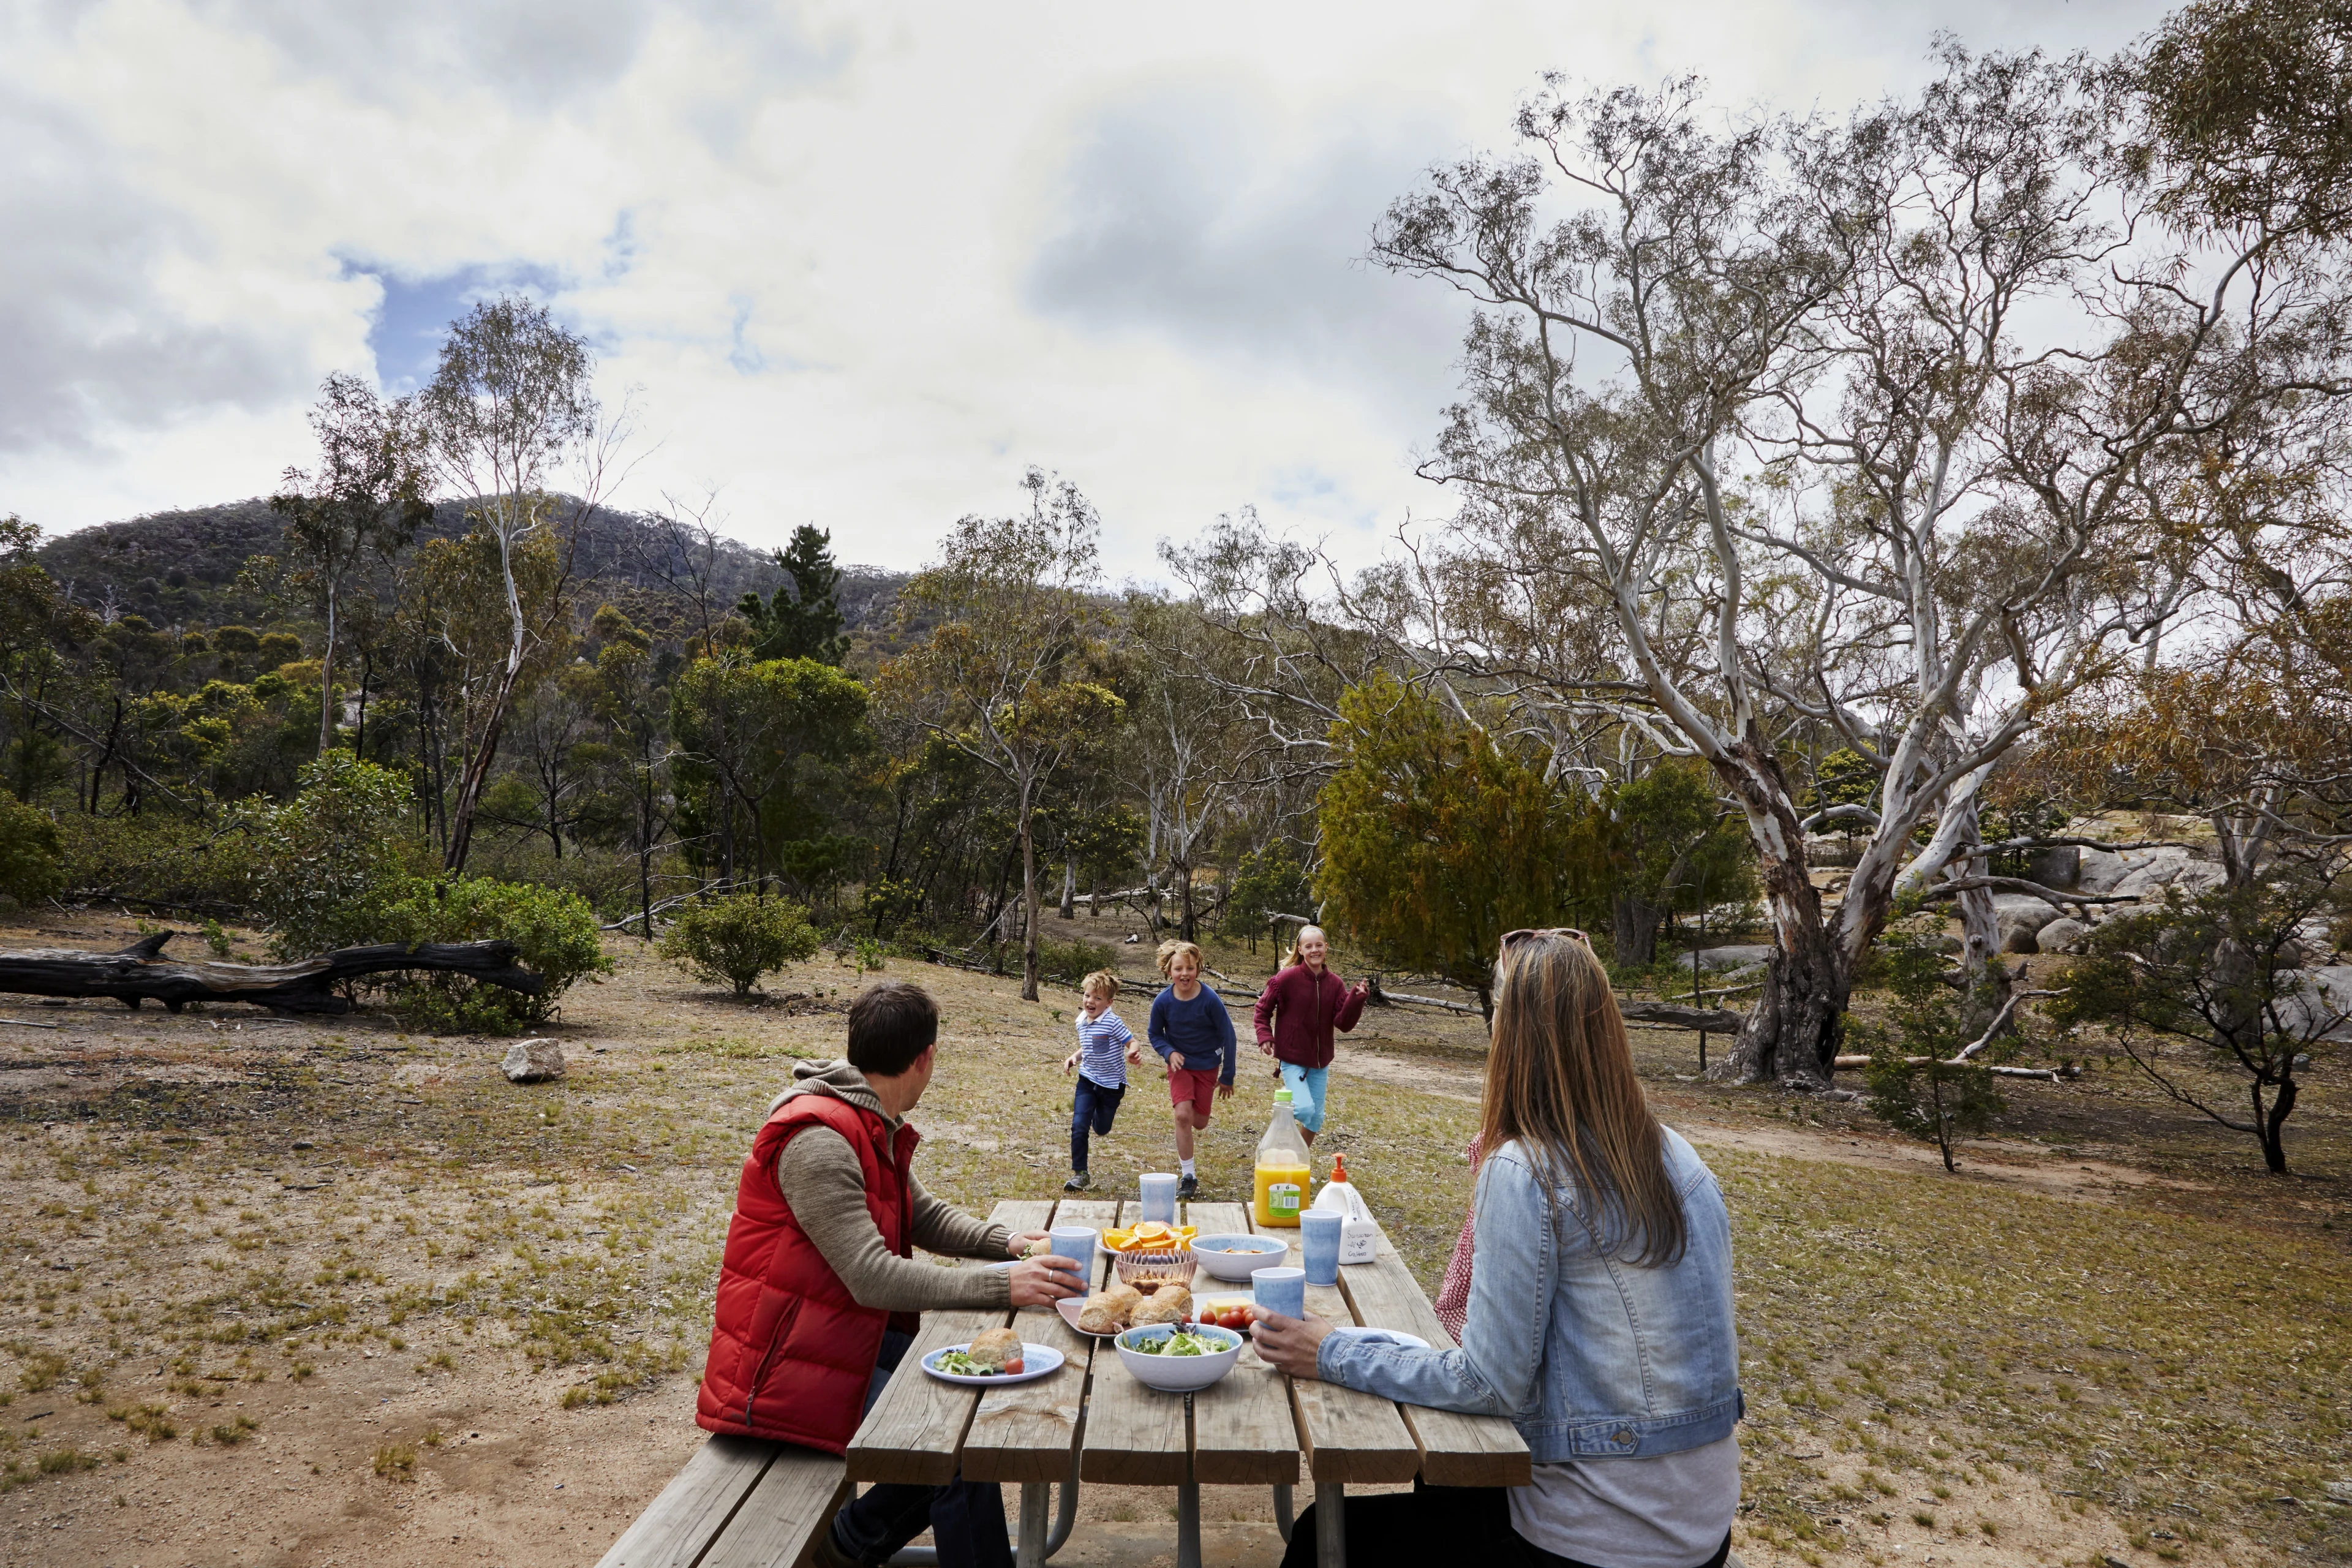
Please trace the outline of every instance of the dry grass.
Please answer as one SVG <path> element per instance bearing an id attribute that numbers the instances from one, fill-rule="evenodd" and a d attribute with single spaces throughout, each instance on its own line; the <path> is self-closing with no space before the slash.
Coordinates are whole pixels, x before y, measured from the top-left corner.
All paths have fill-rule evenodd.
<path id="1" fill-rule="evenodd" d="M 569 999 L 565 1080 L 518 1089 L 495 1075 L 498 1042 L 408 1037 L 375 1019 L 275 1026 L 232 1010 L 173 1016 L 86 1005 L 40 1014 L 64 1030 L 0 1037 L 0 1163 L 16 1197 L 0 1221 L 12 1268 L 0 1296 L 0 1378 L 19 1403 L 0 1436 L 9 1485 L 116 1486 L 43 1461 L 140 1434 L 121 1461 L 171 1496 L 202 1441 L 213 1465 L 273 1465 L 289 1444 L 324 1473 L 268 1506 L 326 1514 L 319 1500 L 431 1473 L 457 1497 L 503 1497 L 462 1467 L 467 1447 L 351 1423 L 345 1390 L 396 1375 L 455 1434 L 488 1402 L 516 1403 L 551 1431 L 646 1406 L 634 1429 L 674 1434 L 708 1335 L 709 1289 L 743 1149 L 795 1058 L 833 1054 L 855 973 L 821 962 L 773 981 L 765 1004 L 697 990 L 621 940 L 617 977 Z M 2352 1480 L 2343 1392 L 2352 1331 L 2343 1178 L 2352 1165 L 2341 1084 L 2322 1082 L 2307 1100 L 2306 1175 L 2284 1185 L 2247 1174 L 2248 1152 L 2156 1106 L 2122 1074 L 2100 1070 L 2083 1086 L 2020 1090 L 1997 1146 L 1970 1151 L 1966 1178 L 1711 1149 L 1737 1214 L 1750 1499 L 1741 1547 L 1756 1563 L 1890 1560 L 1894 1546 L 1927 1545 L 1941 1562 L 2064 1561 L 2119 1552 L 2197 1563 L 2352 1555 L 2352 1525 L 2326 1486 Z M 919 1114 L 924 1182 L 967 1205 L 1056 1195 L 1066 1170 L 1071 996 L 1021 1003 L 1012 982 L 891 961 L 890 972 L 932 986 L 947 1016 L 941 1070 Z M 1329 1134 L 1424 1282 L 1433 1286 L 1462 1217 L 1481 1042 L 1475 1020 L 1400 1010 L 1370 1016 L 1344 1051 Z M 1857 1113 L 1696 1085 L 1689 1037 L 1642 1032 L 1643 1069 L 1670 1121 L 1782 1129 L 1838 1160 L 1847 1139 L 1874 1142 Z M 1149 1062 L 1092 1164 L 1110 1196 L 1171 1158 L 1163 1090 Z M 1255 1056 L 1200 1147 L 1205 1195 L 1239 1195 L 1274 1079 Z M 2074 1201 L 2001 1184 L 1996 1163 L 2066 1167 L 2055 1151 L 2126 1163 L 2179 1181 Z M 571 1535 L 536 1524 L 542 1559 L 590 1562 L 659 1484 L 655 1473 Z M 346 1527 L 383 1561 L 457 1562 L 456 1549 L 358 1513 Z M 1218 945 L 1211 961 L 1246 985 L 1270 961 Z M 22 1415 L 57 1402 L 49 1440 Z M 74 1548 L 97 1561 L 114 1555 L 104 1534 Z M 1128 973 L 1147 973 L 1140 945 L 1118 949 Z M 103 1396 L 106 1411 L 78 1407 L 69 1384 Z"/>

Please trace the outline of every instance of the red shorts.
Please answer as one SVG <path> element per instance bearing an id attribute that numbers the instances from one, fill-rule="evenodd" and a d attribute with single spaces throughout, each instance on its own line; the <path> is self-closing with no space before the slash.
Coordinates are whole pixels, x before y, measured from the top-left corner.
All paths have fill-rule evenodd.
<path id="1" fill-rule="evenodd" d="M 1169 1082 L 1172 1105 L 1181 1105 L 1190 1101 L 1194 1107 L 1196 1125 L 1205 1125 L 1209 1121 L 1218 1085 L 1218 1074 L 1215 1069 L 1196 1070 L 1177 1067 L 1171 1069 Z"/>

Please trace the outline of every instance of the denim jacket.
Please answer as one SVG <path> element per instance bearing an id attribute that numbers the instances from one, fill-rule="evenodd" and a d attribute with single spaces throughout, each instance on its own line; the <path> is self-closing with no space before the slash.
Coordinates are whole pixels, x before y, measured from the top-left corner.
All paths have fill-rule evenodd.
<path id="1" fill-rule="evenodd" d="M 1642 1268 L 1605 1256 L 1591 1233 L 1607 1226 L 1569 1179 L 1549 1192 L 1522 1144 L 1509 1142 L 1485 1158 L 1476 1186 L 1474 1265 L 1463 1347 L 1441 1352 L 1329 1335 L 1321 1343 L 1317 1369 L 1321 1379 L 1410 1405 L 1511 1418 L 1538 1463 L 1663 1455 L 1704 1446 L 1729 1436 L 1741 1415 L 1727 1211 L 1714 1175 L 1683 1138 L 1667 1129 L 1664 1136 L 1665 1164 L 1684 1205 L 1689 1244 L 1679 1260 Z"/>

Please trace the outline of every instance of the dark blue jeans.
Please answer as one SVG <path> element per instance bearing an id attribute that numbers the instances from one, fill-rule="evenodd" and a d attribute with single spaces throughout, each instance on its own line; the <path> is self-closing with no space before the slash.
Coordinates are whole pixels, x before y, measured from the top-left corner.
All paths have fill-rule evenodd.
<path id="1" fill-rule="evenodd" d="M 1115 1117 L 1126 1091 L 1124 1087 L 1114 1088 L 1099 1085 L 1081 1073 L 1077 1076 L 1070 1126 L 1071 1166 L 1075 1173 L 1087 1170 L 1089 1128 L 1094 1134 L 1108 1135 L 1112 1130 Z"/>
<path id="2" fill-rule="evenodd" d="M 941 1568 L 1010 1568 L 1013 1561 L 1000 1488 L 994 1483 L 970 1483 L 959 1478 L 943 1486 L 889 1483 L 873 1485 L 838 1511 L 833 1524 L 835 1545 L 860 1563 L 882 1563 L 927 1528 L 932 1531 Z M 911 1345 L 909 1335 L 888 1330 L 865 1401 L 869 1411 Z"/>

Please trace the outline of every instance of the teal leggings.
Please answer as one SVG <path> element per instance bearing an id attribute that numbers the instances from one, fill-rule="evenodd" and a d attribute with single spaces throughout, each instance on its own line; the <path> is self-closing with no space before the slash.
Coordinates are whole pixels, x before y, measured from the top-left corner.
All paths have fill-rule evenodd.
<path id="1" fill-rule="evenodd" d="M 1328 1068 L 1308 1068 L 1284 1061 L 1280 1066 L 1281 1079 L 1293 1095 L 1293 1115 L 1298 1125 L 1309 1132 L 1318 1132 L 1323 1126 L 1327 1107 L 1327 1086 Z"/>

